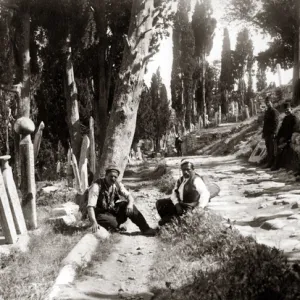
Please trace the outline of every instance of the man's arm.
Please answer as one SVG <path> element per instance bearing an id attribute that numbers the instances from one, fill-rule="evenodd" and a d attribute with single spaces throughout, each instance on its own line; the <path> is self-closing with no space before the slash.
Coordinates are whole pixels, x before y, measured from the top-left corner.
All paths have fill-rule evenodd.
<path id="1" fill-rule="evenodd" d="M 210 193 L 207 188 L 205 184 L 201 178 L 199 177 L 197 177 L 194 182 L 195 186 L 197 190 L 200 195 L 199 203 L 199 207 L 202 208 L 206 207 L 209 202 L 210 194 Z"/>
<path id="2" fill-rule="evenodd" d="M 179 194 L 178 190 L 179 184 L 178 180 L 177 180 L 174 187 L 172 191 L 171 197 L 170 198 L 174 205 L 177 205 L 175 204 L 179 203 Z"/>
<path id="3" fill-rule="evenodd" d="M 90 221 L 91 221 L 92 225 L 92 231 L 95 232 L 100 228 L 100 227 L 97 222 L 95 214 L 95 207 L 96 207 L 100 189 L 98 184 L 94 183 L 89 189 L 88 196 L 88 200 L 87 209 Z"/>
<path id="4" fill-rule="evenodd" d="M 119 187 L 119 191 L 120 195 L 127 199 L 128 200 L 127 209 L 127 214 L 129 215 L 133 213 L 134 198 L 133 197 L 121 182 L 118 182 Z"/>
<path id="5" fill-rule="evenodd" d="M 271 111 L 272 115 L 272 122 L 270 122 L 271 127 L 270 130 L 274 136 L 275 135 L 276 135 L 278 129 L 279 119 L 279 112 L 275 109 L 274 109 Z"/>

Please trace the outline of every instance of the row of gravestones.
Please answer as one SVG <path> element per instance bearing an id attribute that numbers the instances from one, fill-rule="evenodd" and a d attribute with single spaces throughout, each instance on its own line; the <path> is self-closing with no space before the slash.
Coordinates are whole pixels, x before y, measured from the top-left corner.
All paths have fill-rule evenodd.
<path id="1" fill-rule="evenodd" d="M 0 221 L 6 244 L 7 243 L 12 244 L 17 241 L 17 235 L 27 233 L 27 228 L 33 229 L 37 228 L 36 199 L 36 189 L 34 165 L 40 146 L 42 134 L 44 127 L 43 121 L 39 126 L 34 138 L 34 142 L 32 144 L 31 135 L 35 130 L 35 125 L 28 117 L 22 117 L 17 119 L 14 125 L 14 130 L 19 138 L 19 154 L 20 156 L 15 159 L 21 164 L 16 169 L 16 173 L 17 179 L 24 197 L 22 200 L 22 207 L 18 194 L 16 185 L 14 181 L 11 167 L 9 165 L 10 156 L 8 155 L 0 157 L 1 164 L 0 177 Z M 21 169 L 23 173 L 21 175 Z"/>

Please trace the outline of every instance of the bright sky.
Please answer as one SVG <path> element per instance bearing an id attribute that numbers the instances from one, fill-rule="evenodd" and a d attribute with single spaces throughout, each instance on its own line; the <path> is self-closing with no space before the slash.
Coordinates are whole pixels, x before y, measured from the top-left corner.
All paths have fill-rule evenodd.
<path id="1" fill-rule="evenodd" d="M 225 9 L 225 0 L 211 0 L 213 6 L 214 16 L 217 20 L 217 26 L 212 50 L 207 60 L 210 62 L 221 59 L 221 55 L 223 39 L 223 31 L 226 26 L 228 28 L 231 42 L 231 49 L 235 49 L 237 32 L 242 29 L 242 25 L 238 26 L 235 24 L 229 24 L 222 19 Z M 152 74 L 160 67 L 160 71 L 164 82 L 167 88 L 170 97 L 170 84 L 172 64 L 173 59 L 172 54 L 172 33 L 169 38 L 165 39 L 161 44 L 160 50 L 159 52 L 148 65 L 148 71 L 144 79 L 149 86 Z M 270 40 L 268 36 L 264 36 L 258 32 L 251 31 L 251 39 L 253 40 L 254 48 L 254 53 L 255 55 L 266 49 Z M 292 69 L 287 71 L 281 70 L 281 80 L 282 84 L 288 83 L 292 78 Z M 267 79 L 268 83 L 275 82 L 277 86 L 279 82 L 278 73 L 267 72 Z M 256 87 L 256 79 L 254 75 L 253 80 L 254 87 Z"/>

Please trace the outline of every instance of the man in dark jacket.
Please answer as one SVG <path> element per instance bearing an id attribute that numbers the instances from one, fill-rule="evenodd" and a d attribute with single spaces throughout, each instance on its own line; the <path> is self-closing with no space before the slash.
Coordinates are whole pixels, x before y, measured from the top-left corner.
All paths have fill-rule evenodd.
<path id="1" fill-rule="evenodd" d="M 263 132 L 262 137 L 264 138 L 267 152 L 267 163 L 266 167 L 270 167 L 273 165 L 275 158 L 275 137 L 277 132 L 279 121 L 279 113 L 274 107 L 268 95 L 265 100 L 266 106 L 267 106 L 267 110 L 265 111 L 263 128 Z"/>
<path id="2" fill-rule="evenodd" d="M 284 118 L 281 125 L 276 137 L 277 147 L 277 152 L 274 165 L 272 166 L 271 170 L 278 170 L 282 161 L 284 154 L 288 148 L 289 148 L 292 136 L 296 129 L 297 122 L 297 118 L 292 112 L 290 103 L 285 103 L 284 106 L 286 116 Z"/>
<path id="3" fill-rule="evenodd" d="M 100 178 L 93 183 L 89 189 L 87 209 L 90 220 L 92 224 L 92 232 L 97 232 L 100 226 L 110 230 L 120 230 L 123 223 L 125 223 L 128 217 L 134 224 L 136 224 L 144 235 L 152 236 L 156 233 L 155 229 L 150 228 L 144 217 L 134 204 L 134 199 L 130 193 L 126 189 L 121 182 L 118 182 L 117 179 L 120 173 L 119 168 L 112 166 L 106 169 L 106 173 L 104 178 Z M 126 199 L 121 199 L 121 196 Z"/>

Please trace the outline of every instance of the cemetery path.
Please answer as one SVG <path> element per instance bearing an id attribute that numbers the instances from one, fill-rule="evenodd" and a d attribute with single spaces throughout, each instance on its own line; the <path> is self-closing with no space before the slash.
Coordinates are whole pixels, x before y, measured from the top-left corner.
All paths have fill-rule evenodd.
<path id="1" fill-rule="evenodd" d="M 232 156 L 222 157 L 203 157 L 189 157 L 194 162 L 197 173 L 210 176 L 214 182 L 218 183 L 221 188 L 220 195 L 214 198 L 209 204 L 209 208 L 227 219 L 231 225 L 236 228 L 244 235 L 252 235 L 261 243 L 282 249 L 291 260 L 299 260 L 300 250 L 300 188 L 293 175 L 283 170 L 273 172 L 254 167 Z M 134 300 L 141 299 L 151 299 L 151 271 L 158 249 L 158 239 L 154 237 L 145 237 L 137 234 L 138 228 L 129 221 L 127 225 L 129 234 L 120 236 L 120 240 L 113 248 L 107 260 L 94 265 L 86 274 L 77 279 L 73 285 L 63 289 L 58 299 L 130 299 Z M 131 191 L 135 197 L 137 206 L 143 213 L 151 226 L 156 226 L 158 218 L 154 207 L 156 199 L 165 196 L 158 191 L 151 181 L 145 182 L 132 178 L 125 178 L 124 183 Z M 179 163 L 181 158 L 167 158 L 167 163 L 175 177 L 179 177 Z"/>
<path id="2" fill-rule="evenodd" d="M 221 189 L 220 194 L 209 203 L 208 208 L 227 219 L 232 226 L 239 230 L 242 235 L 255 237 L 258 242 L 269 246 L 278 248 L 284 251 L 290 260 L 300 260 L 300 183 L 296 181 L 292 171 L 288 172 L 283 169 L 276 171 L 272 171 L 251 165 L 249 163 L 231 156 L 219 157 L 189 157 L 194 162 L 197 173 L 211 177 L 212 181 L 218 183 Z M 173 171 L 174 176 L 178 177 L 178 168 L 173 168 L 179 163 L 174 159 L 169 158 L 167 163 Z"/>
<path id="3" fill-rule="evenodd" d="M 120 235 L 120 241 L 111 249 L 111 253 L 106 261 L 95 264 L 81 276 L 75 282 L 72 286 L 63 288 L 61 292 L 56 299 L 115 299 L 130 299 L 134 300 L 143 299 L 143 300 L 150 299 L 154 296 L 150 291 L 150 280 L 149 276 L 154 260 L 157 249 L 157 237 L 147 237 L 140 235 L 139 229 L 132 222 L 126 221 L 127 232 Z M 139 181 L 135 178 L 126 178 L 123 181 L 135 198 L 137 206 L 144 215 L 150 226 L 156 227 L 157 223 L 155 208 L 155 201 L 163 195 L 152 186 L 154 182 L 144 181 Z"/>

